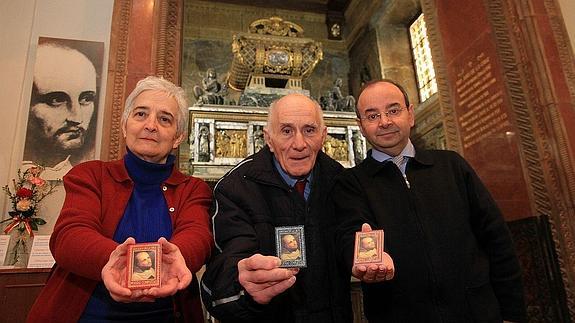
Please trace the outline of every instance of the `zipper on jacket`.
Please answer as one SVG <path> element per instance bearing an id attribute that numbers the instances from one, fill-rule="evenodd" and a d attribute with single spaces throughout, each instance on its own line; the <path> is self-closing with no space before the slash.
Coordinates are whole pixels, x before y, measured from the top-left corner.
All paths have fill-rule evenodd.
<path id="1" fill-rule="evenodd" d="M 404 174 L 402 173 L 404 179 L 408 189 L 410 189 L 410 182 L 409 182 L 407 177 L 406 174 Z"/>

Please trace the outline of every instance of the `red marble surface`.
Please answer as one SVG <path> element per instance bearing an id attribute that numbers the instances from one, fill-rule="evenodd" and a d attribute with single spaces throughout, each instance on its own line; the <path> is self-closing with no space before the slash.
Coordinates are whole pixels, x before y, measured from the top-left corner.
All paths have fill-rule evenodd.
<path id="1" fill-rule="evenodd" d="M 466 98 L 458 96 L 456 82 L 462 76 L 461 71 L 469 67 L 471 62 L 476 62 L 476 58 L 482 54 L 490 60 L 491 74 L 496 81 L 487 87 L 490 94 L 502 91 L 503 102 L 497 106 L 501 112 L 497 115 L 506 116 L 500 123 L 509 123 L 479 141 L 463 148 L 463 154 L 476 171 L 497 202 L 505 217 L 509 221 L 532 216 L 531 203 L 523 171 L 518 140 L 518 134 L 503 79 L 502 69 L 498 62 L 492 32 L 488 22 L 486 12 L 482 1 L 467 1 L 463 7 L 458 0 L 437 1 L 437 10 L 439 25 L 444 53 L 447 64 L 448 79 L 452 91 L 454 107 L 462 138 L 468 135 L 472 126 L 489 125 L 489 120 L 480 118 L 464 127 L 461 123 L 461 117 L 470 110 L 470 106 L 461 103 Z M 491 125 L 482 134 L 496 127 L 498 125 Z"/>
<path id="2" fill-rule="evenodd" d="M 135 86 L 137 81 L 149 75 L 154 74 L 154 63 L 153 59 L 155 55 L 153 43 L 154 37 L 154 12 L 155 0 L 140 0 L 132 2 L 132 11 L 130 16 L 128 48 L 128 55 L 126 79 L 126 95 L 128 95 Z"/>
<path id="3" fill-rule="evenodd" d="M 545 69 L 552 85 L 552 96 L 547 95 L 546 97 L 551 97 L 550 102 L 542 102 L 543 108 L 550 107 L 556 107 L 559 113 L 562 130 L 566 135 L 568 142 L 568 151 L 570 155 L 570 160 L 575 160 L 575 104 L 571 99 L 566 76 L 561 64 L 558 41 L 554 36 L 553 30 L 551 26 L 551 18 L 545 8 L 543 0 L 533 0 L 531 6 L 532 10 L 529 14 L 529 18 L 532 19 L 536 28 L 540 48 L 543 52 Z M 569 46 L 569 44 L 564 44 L 564 46 Z"/>

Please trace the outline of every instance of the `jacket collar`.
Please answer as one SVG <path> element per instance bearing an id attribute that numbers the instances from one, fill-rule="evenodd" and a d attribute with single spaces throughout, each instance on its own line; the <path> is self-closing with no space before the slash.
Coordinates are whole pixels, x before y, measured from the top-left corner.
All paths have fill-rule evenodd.
<path id="1" fill-rule="evenodd" d="M 433 157 L 430 151 L 423 149 L 419 149 L 415 148 L 415 157 L 411 158 L 410 159 L 407 166 L 407 169 L 420 166 L 425 167 L 432 166 L 434 163 Z M 372 156 L 372 150 L 370 149 L 367 154 L 367 156 L 362 163 L 358 165 L 358 168 L 362 168 L 366 170 L 372 176 L 376 174 L 390 163 L 376 161 Z"/>
<path id="2" fill-rule="evenodd" d="M 245 166 L 249 167 L 246 169 L 245 176 L 252 179 L 266 184 L 278 186 L 284 188 L 288 188 L 287 184 L 283 180 L 274 165 L 273 158 L 273 154 L 270 150 L 266 144 L 260 151 L 248 158 L 253 161 Z"/>
<path id="3" fill-rule="evenodd" d="M 268 146 L 266 144 L 260 151 L 245 160 L 251 159 L 252 161 L 246 164 L 245 176 L 259 182 L 284 188 L 289 188 L 279 173 L 274 164 L 273 155 Z M 319 151 L 313 171 L 317 175 L 320 167 L 325 174 L 331 174 L 336 172 L 336 168 L 341 166 L 335 162 L 333 167 L 325 160 L 329 158 L 324 152 Z M 318 176 L 314 176 L 314 181 L 322 180 Z"/>
<path id="4" fill-rule="evenodd" d="M 133 182 L 128 173 L 124 165 L 124 158 L 104 164 L 108 170 L 108 172 L 113 179 L 118 182 L 124 182 L 126 181 Z M 178 170 L 174 166 L 174 168 L 170 176 L 165 182 L 166 184 L 175 186 L 189 180 L 190 177 L 185 175 Z"/>

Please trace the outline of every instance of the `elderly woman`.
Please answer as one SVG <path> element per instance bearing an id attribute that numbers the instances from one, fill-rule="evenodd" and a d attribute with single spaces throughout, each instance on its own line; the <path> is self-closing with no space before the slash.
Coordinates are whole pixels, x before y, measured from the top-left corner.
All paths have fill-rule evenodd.
<path id="1" fill-rule="evenodd" d="M 55 269 L 28 316 L 28 321 L 57 322 L 135 321 L 142 322 L 169 322 L 180 318 L 188 322 L 203 321 L 196 279 L 192 274 L 199 270 L 209 256 L 212 244 L 208 212 L 211 201 L 210 187 L 199 179 L 183 175 L 174 167 L 175 157 L 170 152 L 179 145 L 186 133 L 187 107 L 184 91 L 166 80 L 155 77 L 147 77 L 139 82 L 127 99 L 122 120 L 122 128 L 128 152 L 122 160 L 109 162 L 91 161 L 75 166 L 64 178 L 66 198 L 50 241 L 50 247 L 56 261 Z M 159 241 L 162 247 L 161 286 L 138 290 L 125 288 L 128 245 L 132 244 Z"/>

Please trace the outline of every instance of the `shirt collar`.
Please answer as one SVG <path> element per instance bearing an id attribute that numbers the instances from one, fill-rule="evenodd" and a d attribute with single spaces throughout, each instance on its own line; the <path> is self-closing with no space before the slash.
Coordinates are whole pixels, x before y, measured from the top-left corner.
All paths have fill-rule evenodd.
<path id="1" fill-rule="evenodd" d="M 394 157 L 389 155 L 374 148 L 372 151 L 371 157 L 377 161 L 382 162 L 383 162 L 390 159 Z M 415 157 L 415 150 L 413 145 L 409 139 L 408 138 L 408 142 L 400 154 L 400 155 L 411 158 Z"/>
<path id="2" fill-rule="evenodd" d="M 299 179 L 291 177 L 286 171 L 285 172 L 277 160 L 274 155 L 273 159 L 274 163 L 274 164 L 276 168 L 280 174 L 285 183 L 290 187 L 293 187 L 298 180 Z M 306 177 L 308 184 L 311 183 L 312 179 L 312 175 L 313 171 Z"/>

